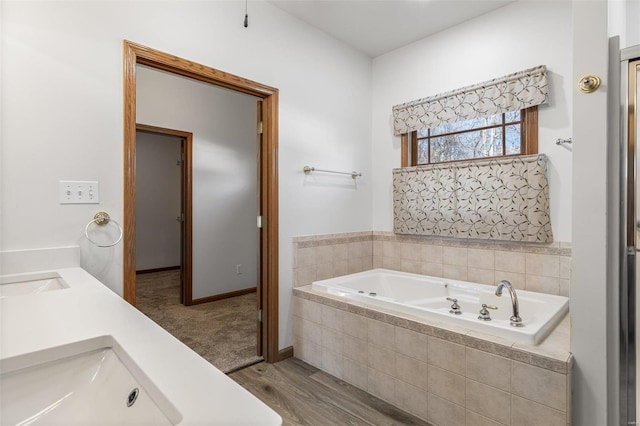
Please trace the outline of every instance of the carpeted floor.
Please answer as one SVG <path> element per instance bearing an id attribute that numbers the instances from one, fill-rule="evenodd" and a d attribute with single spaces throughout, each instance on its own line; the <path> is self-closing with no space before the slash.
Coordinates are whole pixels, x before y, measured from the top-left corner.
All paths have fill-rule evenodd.
<path id="1" fill-rule="evenodd" d="M 257 356 L 256 343 L 257 330 L 256 315 L 256 292 L 245 295 L 208 303 L 186 307 L 180 303 L 180 291 L 179 270 L 136 275 L 136 307 L 146 315 L 223 372 L 228 372 L 253 363 L 261 359 Z"/>

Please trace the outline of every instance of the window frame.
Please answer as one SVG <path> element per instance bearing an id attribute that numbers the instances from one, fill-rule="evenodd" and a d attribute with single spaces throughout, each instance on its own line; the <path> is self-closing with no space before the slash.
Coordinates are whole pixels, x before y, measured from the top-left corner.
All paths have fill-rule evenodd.
<path id="1" fill-rule="evenodd" d="M 509 157 L 520 155 L 538 154 L 538 107 L 534 106 L 521 110 L 521 153 L 486 157 L 479 157 L 461 160 L 453 160 L 434 163 L 425 163 L 417 164 L 418 143 L 417 130 L 401 135 L 401 167 L 416 166 L 424 166 L 436 164 L 444 164 L 454 162 L 465 162 L 485 159 Z M 476 131 L 487 127 L 479 127 L 462 132 L 453 132 L 457 134 Z M 506 127 L 504 122 L 500 125 L 490 127 Z M 452 134 L 452 133 L 433 136 L 438 137 Z"/>

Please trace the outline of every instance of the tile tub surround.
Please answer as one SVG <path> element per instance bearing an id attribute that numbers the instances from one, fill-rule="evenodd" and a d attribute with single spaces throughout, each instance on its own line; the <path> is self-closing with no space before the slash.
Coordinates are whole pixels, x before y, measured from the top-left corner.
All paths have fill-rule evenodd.
<path id="1" fill-rule="evenodd" d="M 365 232 L 294 237 L 294 287 L 301 287 L 315 281 L 376 268 L 382 268 L 493 285 L 503 279 L 509 280 L 515 288 L 556 295 L 569 296 L 571 273 L 571 245 L 566 242 L 556 242 L 548 244 L 530 243 L 516 243 L 480 240 L 469 240 L 420 236 L 401 235 L 390 232 L 373 231 Z"/>
<path id="2" fill-rule="evenodd" d="M 293 237 L 293 251 L 294 255 L 293 266 L 294 288 L 307 285 L 316 280 L 331 278 L 357 272 L 373 269 L 373 235 L 371 231 L 361 232 Z"/>
<path id="3" fill-rule="evenodd" d="M 571 425 L 570 405 L 572 357 L 569 351 L 569 319 L 568 315 L 539 346 L 531 346 L 508 341 L 435 321 L 426 322 L 415 317 L 377 308 L 373 310 L 358 302 L 346 302 L 338 297 L 316 292 L 309 286 L 294 289 L 294 356 L 311 364 L 437 426 L 446 425 Z"/>

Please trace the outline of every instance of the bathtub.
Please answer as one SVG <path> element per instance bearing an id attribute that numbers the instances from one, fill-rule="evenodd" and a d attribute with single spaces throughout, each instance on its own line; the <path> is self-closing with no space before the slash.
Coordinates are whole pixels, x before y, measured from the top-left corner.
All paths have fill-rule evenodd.
<path id="1" fill-rule="evenodd" d="M 519 302 L 520 313 L 523 323 L 523 327 L 514 327 L 509 324 L 513 309 L 509 292 L 505 289 L 501 298 L 495 295 L 495 286 L 382 269 L 375 269 L 340 277 L 312 282 L 312 289 L 363 303 L 369 306 L 377 306 L 424 318 L 448 323 L 484 333 L 491 334 L 509 340 L 536 345 L 541 342 L 560 321 L 569 310 L 569 301 L 567 297 L 551 295 L 522 290 L 516 290 Z M 493 305 L 499 309 L 490 310 L 491 321 L 478 320 L 478 316 L 482 304 Z M 463 314 L 456 315 L 449 313 L 452 302 L 446 298 L 456 298 Z"/>

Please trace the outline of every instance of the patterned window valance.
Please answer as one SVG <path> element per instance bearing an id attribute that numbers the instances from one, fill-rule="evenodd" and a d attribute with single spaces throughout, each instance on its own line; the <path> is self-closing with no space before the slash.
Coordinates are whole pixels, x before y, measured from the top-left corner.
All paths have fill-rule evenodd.
<path id="1" fill-rule="evenodd" d="M 523 109 L 548 102 L 548 90 L 545 66 L 539 66 L 489 81 L 438 95 L 394 106 L 393 111 L 395 136 L 448 123 Z"/>
<path id="2" fill-rule="evenodd" d="M 427 235 L 468 238 L 548 243 L 553 241 L 549 211 L 549 189 L 546 173 L 546 156 L 542 154 L 493 159 L 394 169 L 393 180 L 394 232 L 402 234 Z"/>

